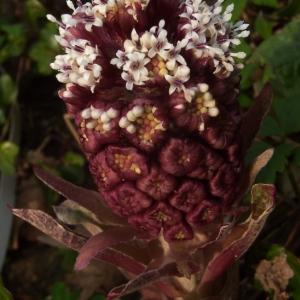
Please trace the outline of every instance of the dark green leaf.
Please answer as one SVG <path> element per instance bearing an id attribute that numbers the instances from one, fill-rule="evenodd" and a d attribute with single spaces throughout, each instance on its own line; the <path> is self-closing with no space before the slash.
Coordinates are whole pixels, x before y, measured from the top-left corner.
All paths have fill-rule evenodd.
<path id="1" fill-rule="evenodd" d="M 77 252 L 71 249 L 67 249 L 61 248 L 63 249 L 58 249 L 58 252 L 63 255 L 63 259 L 62 263 L 63 269 L 67 270 L 68 271 L 72 271 L 76 260 L 76 258 L 78 254 Z"/>
<path id="2" fill-rule="evenodd" d="M 262 16 L 258 16 L 255 21 L 254 24 L 254 28 L 255 30 L 262 38 L 267 39 L 272 35 L 272 23 L 268 21 L 263 17 Z"/>
<path id="3" fill-rule="evenodd" d="M 26 5 L 26 16 L 29 21 L 32 22 L 37 21 L 35 20 L 42 17 L 43 18 L 44 18 L 46 14 L 46 11 L 44 7 L 39 0 L 27 0 Z"/>
<path id="4" fill-rule="evenodd" d="M 261 5 L 273 7 L 276 7 L 277 3 L 277 0 L 251 0 L 251 2 L 257 5 Z"/>
<path id="5" fill-rule="evenodd" d="M 15 161 L 15 158 L 18 153 L 19 149 L 16 145 L 10 142 L 6 141 L 0 144 L 0 171 L 5 173 L 12 174 L 14 173 L 15 169 L 14 165 Z"/>
<path id="6" fill-rule="evenodd" d="M 262 62 L 265 62 L 272 67 L 274 75 L 278 78 L 278 84 L 282 91 L 284 93 L 288 96 L 300 94 L 300 87 L 299 83 L 300 71 L 300 54 L 299 50 L 300 46 L 300 18 L 296 18 L 289 23 L 289 24 L 285 26 L 281 33 L 275 35 L 264 41 L 257 49 L 258 54 L 261 55 Z"/>
<path id="7" fill-rule="evenodd" d="M 59 170 L 61 177 L 70 182 L 74 184 L 78 185 L 82 184 L 85 175 L 84 173 L 84 169 L 81 167 L 77 165 L 68 165 L 64 164 L 59 167 Z"/>
<path id="8" fill-rule="evenodd" d="M 1 107 L 0 110 L 0 126 L 4 124 L 6 120 L 5 114 L 3 109 Z"/>
<path id="9" fill-rule="evenodd" d="M 80 294 L 79 292 L 69 292 L 65 286 L 64 283 L 60 282 L 58 282 L 54 284 L 51 290 L 51 300 L 77 300 Z"/>
<path id="10" fill-rule="evenodd" d="M 293 162 L 299 166 L 300 166 L 300 147 L 299 147 L 295 149 L 293 157 Z"/>
<path id="11" fill-rule="evenodd" d="M 272 117 L 269 115 L 267 115 L 264 120 L 262 124 L 262 126 L 258 135 L 259 136 L 282 136 L 282 130 L 279 125 L 277 121 Z"/>
<path id="12" fill-rule="evenodd" d="M 225 10 L 227 6 L 233 3 L 234 5 L 234 10 L 232 12 L 232 17 L 230 21 L 233 22 L 237 21 L 240 15 L 245 7 L 248 0 L 225 0 L 223 4 L 222 5 Z"/>
<path id="13" fill-rule="evenodd" d="M 245 93 L 241 93 L 238 98 L 240 105 L 243 108 L 249 108 L 252 104 L 253 102 L 251 98 Z"/>
<path id="14" fill-rule="evenodd" d="M 82 167 L 83 167 L 86 161 L 85 157 L 81 155 L 68 151 L 70 152 L 67 152 L 64 158 L 67 163 L 71 165 L 76 165 Z"/>
<path id="15" fill-rule="evenodd" d="M 16 84 L 14 82 L 8 74 L 5 73 L 0 76 L 0 107 L 4 107 L 10 104 L 16 99 L 18 91 L 17 88 Z"/>
<path id="16" fill-rule="evenodd" d="M 6 38 L 5 44 L 0 50 L 0 62 L 2 62 L 8 58 L 11 57 L 19 56 L 24 51 L 26 42 L 26 37 L 24 24 L 2 24 L 0 27 L 1 30 L 4 31 Z"/>
<path id="17" fill-rule="evenodd" d="M 13 300 L 12 295 L 11 296 L 10 292 L 7 291 L 3 285 L 3 283 L 1 277 L 0 278 L 0 299 L 3 300 Z"/>
<path id="18" fill-rule="evenodd" d="M 258 63 L 249 63 L 251 64 L 246 64 L 242 70 L 241 71 L 242 80 L 241 81 L 241 89 L 243 90 L 251 87 L 253 83 L 253 80 L 251 80 L 251 75 L 253 74 L 254 70 L 256 70 L 259 65 Z"/>
<path id="19" fill-rule="evenodd" d="M 284 6 L 278 11 L 278 15 L 281 16 L 291 17 L 296 15 L 300 13 L 300 9 L 299 0 L 292 0 L 289 5 Z"/>
<path id="20" fill-rule="evenodd" d="M 44 75 L 50 75 L 53 71 L 49 65 L 54 61 L 54 57 L 60 52 L 60 48 L 57 42 L 54 37 L 55 34 L 57 34 L 57 27 L 52 23 L 47 23 L 46 27 L 41 29 L 38 42 L 34 44 L 29 52 L 29 56 L 37 63 L 38 72 Z"/>
<path id="21" fill-rule="evenodd" d="M 273 102 L 273 108 L 275 112 L 281 128 L 282 130 L 282 134 L 285 135 L 300 130 L 300 120 L 299 116 L 300 108 L 299 94 L 298 96 L 293 96 L 285 98 L 282 98 Z"/>
<path id="22" fill-rule="evenodd" d="M 272 157 L 265 167 L 261 170 L 256 179 L 255 182 L 266 183 L 274 183 L 276 178 L 276 172 L 282 172 L 285 168 L 288 163 L 287 157 L 291 152 L 293 147 L 292 144 L 284 143 L 274 148 L 274 153 Z M 256 154 L 256 155 L 261 153 L 267 149 L 272 147 L 269 144 L 261 142 L 254 142 L 253 146 L 251 147 L 247 156 L 247 161 Z"/>

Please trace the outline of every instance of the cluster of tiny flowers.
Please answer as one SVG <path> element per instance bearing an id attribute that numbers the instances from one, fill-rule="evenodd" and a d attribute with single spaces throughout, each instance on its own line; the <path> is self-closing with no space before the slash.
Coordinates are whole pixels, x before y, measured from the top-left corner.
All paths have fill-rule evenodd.
<path id="1" fill-rule="evenodd" d="M 238 102 L 240 76 L 237 71 L 243 66 L 235 62 L 234 57 L 243 58 L 245 53 L 235 53 L 233 48 L 240 43 L 239 38 L 248 36 L 247 24 L 239 22 L 234 25 L 229 22 L 233 5 L 229 5 L 222 14 L 221 0 L 210 6 L 201 0 L 190 1 L 162 0 L 95 0 L 91 3 L 77 2 L 77 8 L 70 0 L 66 3 L 74 12 L 70 15 L 63 15 L 61 23 L 49 14 L 48 19 L 58 24 L 60 34 L 56 38 L 66 54 L 57 56 L 51 67 L 59 72 L 57 79 L 66 85 L 59 92 L 78 128 L 81 146 L 89 160 L 90 169 L 97 185 L 107 204 L 117 215 L 127 218 L 129 224 L 138 229 L 147 231 L 155 237 L 162 232 L 166 242 L 192 239 L 195 231 L 202 231 L 212 222 L 221 223 L 224 216 L 231 211 L 230 207 L 238 190 L 236 183 L 243 169 L 240 128 L 242 114 Z"/>

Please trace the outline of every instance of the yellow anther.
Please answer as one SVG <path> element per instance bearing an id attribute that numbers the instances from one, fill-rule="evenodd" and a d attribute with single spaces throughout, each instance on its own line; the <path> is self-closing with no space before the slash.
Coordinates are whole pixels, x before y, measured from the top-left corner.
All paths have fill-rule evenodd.
<path id="1" fill-rule="evenodd" d="M 152 107 L 150 105 L 146 105 L 145 107 L 145 111 L 146 113 L 150 113 L 152 111 Z"/>
<path id="2" fill-rule="evenodd" d="M 143 139 L 147 140 L 151 140 L 151 137 L 149 133 L 146 133 L 143 135 Z"/>
<path id="3" fill-rule="evenodd" d="M 152 70 L 152 71 L 154 74 L 158 74 L 160 70 L 156 65 Z"/>
<path id="4" fill-rule="evenodd" d="M 162 61 L 164 60 L 161 56 L 157 54 L 156 56 L 157 60 Z"/>
<path id="5" fill-rule="evenodd" d="M 80 127 L 84 128 L 85 126 L 85 122 L 83 120 L 80 124 Z"/>
<path id="6" fill-rule="evenodd" d="M 151 127 L 154 127 L 158 124 L 154 121 L 156 120 L 152 120 L 150 124 Z"/>
<path id="7" fill-rule="evenodd" d="M 154 120 L 154 117 L 152 113 L 151 113 L 147 115 L 147 119 L 150 120 Z"/>
<path id="8" fill-rule="evenodd" d="M 160 70 L 158 73 L 159 75 L 163 76 L 168 74 L 168 70 L 165 68 L 161 69 Z"/>
<path id="9" fill-rule="evenodd" d="M 160 61 L 158 65 L 159 69 L 167 68 L 166 67 L 165 62 L 164 61 Z"/>
<path id="10" fill-rule="evenodd" d="M 139 167 L 137 167 L 133 170 L 138 174 L 141 174 L 141 171 Z"/>
<path id="11" fill-rule="evenodd" d="M 114 162 L 115 164 L 119 164 L 120 160 L 119 162 L 119 159 L 115 159 Z"/>
<path id="12" fill-rule="evenodd" d="M 174 238 L 179 239 L 184 239 L 185 237 L 184 233 L 182 231 L 178 232 L 178 233 L 174 235 Z"/>
<path id="13" fill-rule="evenodd" d="M 200 113 L 207 113 L 208 109 L 206 107 L 202 107 L 200 111 L 202 112 Z"/>
<path id="14" fill-rule="evenodd" d="M 200 109 L 204 106 L 202 104 L 198 104 L 197 107 L 198 110 L 202 110 Z"/>
<path id="15" fill-rule="evenodd" d="M 136 121 L 137 124 L 142 125 L 143 123 L 143 119 L 142 118 L 138 118 Z"/>

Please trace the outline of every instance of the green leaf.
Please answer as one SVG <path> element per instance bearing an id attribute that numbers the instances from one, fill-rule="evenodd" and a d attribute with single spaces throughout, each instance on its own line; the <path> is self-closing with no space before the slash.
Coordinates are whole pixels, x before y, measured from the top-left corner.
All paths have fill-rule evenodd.
<path id="1" fill-rule="evenodd" d="M 248 108 L 252 105 L 253 101 L 247 94 L 242 92 L 239 96 L 238 99 L 240 104 L 242 108 Z"/>
<path id="2" fill-rule="evenodd" d="M 284 135 L 288 135 L 290 133 L 300 130 L 300 120 L 299 116 L 300 108 L 299 93 L 299 96 L 293 96 L 285 98 L 282 98 L 273 102 L 273 108 L 276 114 L 277 118 L 278 121 L 282 130 L 282 134 Z"/>
<path id="3" fill-rule="evenodd" d="M 83 167 L 86 161 L 85 157 L 82 155 L 77 154 L 73 152 L 69 151 L 70 152 L 67 152 L 64 158 L 64 159 L 68 164 L 72 165 L 76 165 L 82 167 Z"/>
<path id="4" fill-rule="evenodd" d="M 2 279 L 0 276 L 0 299 L 3 300 L 13 300 L 13 298 L 10 292 L 6 290 L 3 284 Z"/>
<path id="5" fill-rule="evenodd" d="M 251 76 L 256 69 L 258 68 L 259 64 L 257 63 L 249 63 L 251 64 L 246 64 L 242 70 L 241 71 L 242 80 L 241 81 L 241 88 L 242 90 L 247 89 L 251 87 L 253 83 L 253 80 L 251 80 Z"/>
<path id="6" fill-rule="evenodd" d="M 264 39 L 268 39 L 272 34 L 272 23 L 268 21 L 263 17 L 262 16 L 258 16 L 255 21 L 254 24 L 254 28 L 257 33 Z"/>
<path id="7" fill-rule="evenodd" d="M 248 0 L 225 0 L 222 5 L 224 9 L 225 10 L 227 6 L 233 3 L 234 5 L 234 10 L 232 12 L 232 17 L 230 21 L 233 22 L 237 21 L 242 12 L 245 7 Z"/>
<path id="8" fill-rule="evenodd" d="M 44 7 L 39 0 L 27 0 L 26 5 L 26 19 L 33 23 L 34 22 L 39 18 L 44 18 L 47 12 L 46 11 Z"/>
<path id="9" fill-rule="evenodd" d="M 15 169 L 14 162 L 15 164 L 15 158 L 19 151 L 19 148 L 14 144 L 10 142 L 6 141 L 0 144 L 0 171 L 5 173 L 12 174 L 14 173 Z"/>
<path id="10" fill-rule="evenodd" d="M 261 171 L 258 175 L 257 178 L 257 182 L 274 183 L 276 178 L 276 173 L 279 172 L 283 172 L 288 163 L 288 159 L 287 158 L 290 154 L 293 148 L 292 144 L 286 143 L 284 143 L 274 148 L 274 153 L 272 157 L 268 163 Z"/>
<path id="11" fill-rule="evenodd" d="M 279 10 L 278 13 L 279 16 L 291 17 L 296 15 L 300 13 L 300 9 L 299 0 L 292 0 L 289 5 L 286 5 L 282 7 L 283 8 Z"/>
<path id="12" fill-rule="evenodd" d="M 299 147 L 295 149 L 294 152 L 293 159 L 293 163 L 298 164 L 296 165 L 300 166 L 300 147 Z"/>
<path id="13" fill-rule="evenodd" d="M 17 88 L 16 84 L 14 82 L 8 74 L 5 73 L 0 76 L 0 107 L 4 107 L 10 104 L 16 99 L 18 91 Z"/>
<path id="14" fill-rule="evenodd" d="M 76 261 L 76 258 L 78 254 L 77 252 L 71 249 L 67 249 L 61 248 L 62 249 L 58 249 L 58 252 L 63 255 L 63 259 L 62 264 L 63 269 L 68 271 L 72 271 Z"/>
<path id="15" fill-rule="evenodd" d="M 85 175 L 84 170 L 81 166 L 75 165 L 68 165 L 64 164 L 60 166 L 59 167 L 59 171 L 62 178 L 74 184 L 78 185 L 82 184 Z"/>
<path id="16" fill-rule="evenodd" d="M 300 96 L 300 87 L 299 83 L 300 71 L 300 18 L 298 17 L 293 20 L 282 29 L 281 33 L 274 35 L 262 43 L 257 49 L 258 54 L 261 56 L 261 60 L 271 66 L 274 74 L 277 78 L 277 85 L 281 88 L 282 94 L 289 96 L 296 95 Z"/>
<path id="17" fill-rule="evenodd" d="M 53 71 L 49 65 L 53 62 L 56 55 L 60 53 L 60 47 L 54 37 L 55 34 L 57 34 L 57 26 L 54 24 L 49 22 L 43 29 L 41 29 L 38 42 L 34 43 L 32 47 L 29 52 L 29 55 L 37 64 L 38 71 L 40 74 L 47 75 L 51 74 Z"/>
<path id="18" fill-rule="evenodd" d="M 262 126 L 258 135 L 259 136 L 281 136 L 283 135 L 282 130 L 280 126 L 277 121 L 272 116 L 268 115 L 267 115 L 264 120 L 262 124 Z"/>
<path id="19" fill-rule="evenodd" d="M 60 282 L 58 282 L 54 284 L 51 290 L 51 300 L 77 300 L 80 294 L 79 292 L 69 292 L 65 286 L 64 283 Z"/>
<path id="20" fill-rule="evenodd" d="M 7 58 L 12 57 L 18 56 L 24 52 L 26 41 L 26 37 L 24 24 L 2 24 L 1 26 L 0 24 L 0 29 L 5 33 L 6 39 L 4 46 L 0 49 L 0 62 L 4 62 Z"/>
<path id="21" fill-rule="evenodd" d="M 4 124 L 6 120 L 6 117 L 3 109 L 1 107 L 0 110 L 0 126 Z"/>
<path id="22" fill-rule="evenodd" d="M 277 0 L 251 0 L 251 2 L 257 5 L 261 5 L 273 7 L 276 7 L 277 3 Z"/>

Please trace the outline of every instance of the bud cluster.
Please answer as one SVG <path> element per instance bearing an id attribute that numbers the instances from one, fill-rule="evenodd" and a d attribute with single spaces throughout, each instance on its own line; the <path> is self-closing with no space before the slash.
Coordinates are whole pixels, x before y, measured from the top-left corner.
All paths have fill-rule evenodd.
<path id="1" fill-rule="evenodd" d="M 92 4 L 78 1 L 76 9 L 71 1 L 66 2 L 73 11 L 72 15 L 63 15 L 61 23 L 49 14 L 48 19 L 59 24 L 60 36 L 55 37 L 66 53 L 59 55 L 51 66 L 60 72 L 57 76 L 58 81 L 66 84 L 59 94 L 66 104 L 68 111 L 75 119 L 83 149 L 89 159 L 90 169 L 101 193 L 115 214 L 127 218 L 130 225 L 156 236 L 162 231 L 166 242 L 192 239 L 195 231 L 225 214 L 231 205 L 238 190 L 237 183 L 243 167 L 240 130 L 241 113 L 237 99 L 240 79 L 237 71 L 244 66 L 235 62 L 234 58 L 244 58 L 244 53 L 235 53 L 233 48 L 240 43 L 239 38 L 248 36 L 247 25 L 242 22 L 234 24 L 228 23 L 234 5 L 229 5 L 222 14 L 222 0 L 210 6 L 201 0 L 94 0 Z"/>

